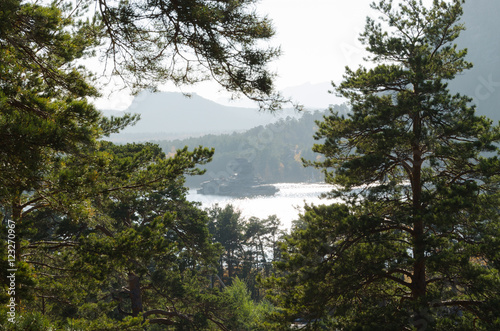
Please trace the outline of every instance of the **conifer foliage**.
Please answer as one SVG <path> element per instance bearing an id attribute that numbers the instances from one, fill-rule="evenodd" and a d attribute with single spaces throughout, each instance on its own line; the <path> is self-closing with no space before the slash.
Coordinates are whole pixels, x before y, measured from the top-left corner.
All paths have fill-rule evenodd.
<path id="1" fill-rule="evenodd" d="M 252 0 L 246 1 L 121 1 L 105 0 L 61 1 L 1 0 L 0 5 L 0 218 L 2 222 L 0 267 L 1 285 L 0 329 L 83 330 L 227 329 L 225 322 L 231 314 L 219 291 L 209 287 L 209 276 L 214 275 L 219 245 L 210 243 L 207 213 L 186 200 L 185 176 L 202 174 L 196 166 L 210 161 L 213 151 L 200 147 L 188 152 L 187 146 L 168 158 L 155 144 L 132 144 L 117 146 L 104 141 L 107 136 L 136 121 L 136 116 L 106 119 L 88 100 L 99 96 L 97 78 L 81 65 L 86 57 L 98 54 L 107 59 L 113 75 L 118 75 L 135 91 L 169 81 L 179 84 L 188 84 L 205 79 L 214 79 L 229 92 L 246 94 L 255 100 L 274 105 L 272 75 L 265 65 L 280 52 L 262 45 L 274 34 L 270 22 L 254 13 Z M 7 316 L 7 303 L 14 305 L 13 314 Z"/>
<path id="2" fill-rule="evenodd" d="M 352 112 L 346 116 L 333 112 L 320 123 L 316 138 L 326 140 L 313 148 L 325 158 L 308 164 L 323 169 L 327 182 L 336 185 L 329 197 L 341 197 L 345 203 L 308 207 L 284 248 L 284 260 L 278 266 L 282 273 L 270 281 L 274 287 L 276 302 L 285 309 L 278 317 L 287 323 L 300 316 L 314 326 L 325 325 L 332 329 L 407 330 L 493 329 L 499 327 L 500 307 L 498 189 L 499 160 L 497 156 L 500 136 L 499 128 L 486 118 L 476 116 L 469 97 L 450 93 L 445 83 L 472 66 L 465 59 L 467 50 L 459 50 L 453 43 L 464 27 L 459 21 L 462 11 L 462 1 L 435 1 L 428 9 L 420 1 L 410 0 L 395 6 L 392 1 L 381 1 L 371 6 L 381 13 L 380 21 L 367 19 L 366 27 L 360 38 L 371 54 L 372 68 L 347 69 L 342 83 L 336 87 L 336 92 L 349 99 Z"/>

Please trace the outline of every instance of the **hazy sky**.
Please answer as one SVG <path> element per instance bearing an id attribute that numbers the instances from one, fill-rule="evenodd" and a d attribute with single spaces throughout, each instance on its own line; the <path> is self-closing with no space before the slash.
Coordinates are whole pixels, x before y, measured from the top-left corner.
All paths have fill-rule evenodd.
<path id="1" fill-rule="evenodd" d="M 332 0 L 261 0 L 257 5 L 257 11 L 271 18 L 277 32 L 271 45 L 280 45 L 283 53 L 279 60 L 271 64 L 271 68 L 277 73 L 276 86 L 280 90 L 308 83 L 315 84 L 341 80 L 345 65 L 356 68 L 362 61 L 364 49 L 358 40 L 359 33 L 363 30 L 365 21 L 367 15 L 374 16 L 379 15 L 369 7 L 373 0 L 354 0 L 350 1 Z M 227 98 L 217 85 L 210 83 L 204 83 L 194 86 L 187 86 L 182 89 L 183 92 L 195 92 L 204 97 L 222 103 L 227 103 Z M 133 98 L 118 92 L 95 102 L 99 108 L 122 109 L 126 108 Z M 180 91 L 171 86 L 164 86 L 162 90 Z"/>
<path id="2" fill-rule="evenodd" d="M 339 79 L 344 71 L 345 65 L 352 65 L 360 62 L 363 48 L 357 39 L 364 26 L 365 19 L 370 10 L 369 5 L 373 0 L 342 1 L 338 0 L 302 0 L 263 0 L 259 11 L 267 13 L 274 22 L 277 33 L 274 41 L 282 46 L 283 54 L 276 66 L 279 76 L 277 83 L 280 88 L 302 84 L 306 82 L 315 83 Z"/>

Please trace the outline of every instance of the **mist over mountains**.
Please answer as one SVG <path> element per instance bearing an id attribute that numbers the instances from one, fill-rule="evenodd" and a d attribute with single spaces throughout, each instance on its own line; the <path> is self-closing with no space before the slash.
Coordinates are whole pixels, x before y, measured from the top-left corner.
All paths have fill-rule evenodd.
<path id="1" fill-rule="evenodd" d="M 116 142 L 127 141 L 135 141 L 184 138 L 206 134 L 216 134 L 229 133 L 248 130 L 261 125 L 266 125 L 287 117 L 299 117 L 300 113 L 293 109 L 286 109 L 274 113 L 259 111 L 255 108 L 246 108 L 225 106 L 193 94 L 189 97 L 181 93 L 173 92 L 160 92 L 156 93 L 142 92 L 133 101 L 125 112 L 141 114 L 141 120 L 135 125 L 127 128 L 119 134 L 111 136 L 111 140 Z M 102 111 L 107 116 L 121 116 L 124 112 L 107 110 Z"/>

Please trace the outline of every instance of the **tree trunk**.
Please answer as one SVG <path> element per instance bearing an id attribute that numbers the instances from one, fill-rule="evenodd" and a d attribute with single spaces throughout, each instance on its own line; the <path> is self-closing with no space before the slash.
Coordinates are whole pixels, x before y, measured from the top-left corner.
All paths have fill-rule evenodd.
<path id="1" fill-rule="evenodd" d="M 421 141 L 422 127 L 420 110 L 416 108 L 413 120 L 413 132 L 414 136 L 412 142 L 413 162 L 411 178 L 413 205 L 413 222 L 414 226 L 413 243 L 414 266 L 412 284 L 412 298 L 417 299 L 426 295 L 426 275 L 425 252 L 424 229 L 424 221 L 422 218 L 422 205 L 421 201 L 422 189 L 421 175 L 422 167 L 422 158 Z M 418 90 L 416 87 L 415 94 L 418 99 Z"/>
<path id="2" fill-rule="evenodd" d="M 412 298 L 417 299 L 426 295 L 426 275 L 425 252 L 424 229 L 424 220 L 422 219 L 421 206 L 421 161 L 420 153 L 414 153 L 413 184 L 413 212 L 414 234 L 413 253 L 415 261 L 414 266 L 412 284 Z"/>
<path id="3" fill-rule="evenodd" d="M 130 293 L 129 294 L 131 300 L 132 314 L 135 317 L 139 315 L 143 310 L 142 298 L 142 294 L 140 286 L 140 281 L 139 277 L 132 272 L 129 272 L 128 276 L 129 288 Z"/>
<path id="4" fill-rule="evenodd" d="M 229 284 L 232 284 L 233 270 L 233 263 L 232 259 L 233 255 L 233 251 L 232 250 L 228 250 L 228 272 Z"/>
<path id="5" fill-rule="evenodd" d="M 414 225 L 415 236 L 414 240 L 415 240 L 413 252 L 415 260 L 414 265 L 412 284 L 412 298 L 417 299 L 426 295 L 426 274 L 425 251 L 425 244 L 423 241 L 423 220 L 417 220 Z"/>
<path id="6" fill-rule="evenodd" d="M 412 193 L 413 202 L 412 203 L 412 213 L 414 230 L 413 239 L 413 254 L 415 261 L 413 267 L 413 273 L 411 291 L 412 289 L 412 298 L 417 302 L 426 295 L 426 267 L 425 254 L 424 221 L 422 213 L 422 204 L 421 200 L 422 192 L 422 184 L 421 179 L 422 163 L 421 136 L 422 126 L 420 112 L 417 110 L 414 117 L 413 126 L 414 139 L 412 143 L 413 159 L 413 164 L 411 177 Z M 419 309 L 415 314 L 413 326 L 420 331 L 426 329 L 427 325 L 425 310 Z"/>

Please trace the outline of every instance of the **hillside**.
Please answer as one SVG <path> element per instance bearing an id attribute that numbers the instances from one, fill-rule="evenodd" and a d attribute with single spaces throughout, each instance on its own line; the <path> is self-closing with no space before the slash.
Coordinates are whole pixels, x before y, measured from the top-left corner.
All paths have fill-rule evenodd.
<path id="1" fill-rule="evenodd" d="M 323 180 L 323 175 L 316 169 L 303 167 L 301 159 L 314 160 L 319 156 L 311 151 L 312 147 L 315 142 L 313 138 L 316 128 L 315 120 L 321 120 L 326 111 L 318 111 L 314 112 L 304 112 L 300 119 L 289 117 L 265 126 L 260 126 L 244 132 L 220 135 L 206 135 L 202 137 L 170 141 L 155 141 L 166 153 L 173 155 L 177 149 L 187 146 L 192 148 L 200 145 L 216 149 L 213 161 L 205 166 L 207 170 L 206 175 L 187 178 L 189 187 L 199 187 L 200 183 L 211 179 L 231 176 L 235 173 L 233 169 L 238 159 L 243 158 L 249 161 L 253 166 L 254 174 L 266 183 L 293 182 L 319 182 Z M 334 106 L 337 111 L 344 112 L 348 109 L 344 106 Z"/>

